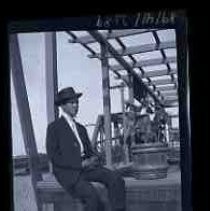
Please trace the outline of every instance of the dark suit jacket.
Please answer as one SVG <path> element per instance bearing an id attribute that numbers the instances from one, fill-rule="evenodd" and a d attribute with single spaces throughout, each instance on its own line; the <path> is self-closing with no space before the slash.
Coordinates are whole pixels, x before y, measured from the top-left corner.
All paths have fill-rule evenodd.
<path id="1" fill-rule="evenodd" d="M 47 152 L 49 158 L 52 163 L 53 168 L 53 172 L 58 180 L 61 184 L 63 186 L 68 188 L 72 186 L 76 182 L 78 177 L 82 170 L 82 160 L 80 152 L 80 146 L 76 137 L 72 130 L 63 116 L 48 125 L 47 132 L 46 146 Z M 78 123 L 76 125 L 79 135 L 84 147 L 84 151 L 85 157 L 89 157 L 95 154 L 93 150 L 85 127 Z"/>

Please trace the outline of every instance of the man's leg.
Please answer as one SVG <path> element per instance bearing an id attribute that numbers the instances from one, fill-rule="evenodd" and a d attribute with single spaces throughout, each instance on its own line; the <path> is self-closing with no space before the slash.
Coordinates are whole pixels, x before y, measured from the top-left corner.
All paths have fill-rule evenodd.
<path id="1" fill-rule="evenodd" d="M 87 211 L 99 211 L 99 198 L 95 189 L 89 182 L 82 180 L 84 179 L 79 179 L 77 183 L 75 185 L 70 191 L 72 196 L 77 198 L 81 199 L 84 205 L 84 210 Z"/>
<path id="2" fill-rule="evenodd" d="M 117 173 L 108 169 L 104 168 L 95 168 L 97 169 L 88 170 L 83 172 L 82 176 L 84 179 L 85 180 L 95 182 L 100 182 L 104 184 L 107 187 L 110 200 L 112 208 L 113 211 L 121 210 L 125 210 L 125 203 L 126 205 L 125 198 L 125 183 L 121 176 Z"/>

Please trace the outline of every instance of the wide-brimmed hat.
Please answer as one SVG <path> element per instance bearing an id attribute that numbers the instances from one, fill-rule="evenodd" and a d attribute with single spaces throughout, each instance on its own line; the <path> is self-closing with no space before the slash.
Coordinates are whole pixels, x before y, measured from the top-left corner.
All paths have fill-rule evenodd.
<path id="1" fill-rule="evenodd" d="M 55 99 L 55 104 L 58 106 L 62 105 L 66 103 L 71 100 L 77 99 L 82 96 L 82 93 L 76 93 L 74 89 L 72 87 L 68 87 L 66 88 L 65 88 L 59 91 Z"/>

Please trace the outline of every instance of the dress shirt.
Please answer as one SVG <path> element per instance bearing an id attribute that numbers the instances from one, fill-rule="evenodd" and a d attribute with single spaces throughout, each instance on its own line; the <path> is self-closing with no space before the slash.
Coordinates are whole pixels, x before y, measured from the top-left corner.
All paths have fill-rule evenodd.
<path id="1" fill-rule="evenodd" d="M 84 154 L 84 147 L 79 135 L 76 125 L 76 123 L 75 119 L 74 119 L 67 114 L 62 110 L 61 109 L 61 114 L 67 121 L 69 125 L 73 131 L 80 145 L 81 152 L 81 156 L 85 155 Z"/>

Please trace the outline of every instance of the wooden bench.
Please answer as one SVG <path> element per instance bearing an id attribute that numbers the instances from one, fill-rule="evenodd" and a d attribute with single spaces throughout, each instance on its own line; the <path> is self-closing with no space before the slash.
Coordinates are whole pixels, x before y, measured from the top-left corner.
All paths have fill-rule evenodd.
<path id="1" fill-rule="evenodd" d="M 39 199 L 39 203 L 40 201 L 42 211 L 68 211 L 72 210 L 77 211 L 83 211 L 83 206 L 80 200 L 76 198 L 71 197 L 60 185 L 52 174 L 50 174 L 45 178 L 41 181 L 37 182 L 37 186 L 36 187 L 38 193 Z M 98 192 L 99 196 L 105 207 L 105 211 L 111 211 L 109 202 L 108 197 L 107 188 L 106 190 L 105 186 L 100 183 L 94 182 L 92 182 L 92 183 Z"/>
<path id="2" fill-rule="evenodd" d="M 125 178 L 126 188 L 126 197 L 127 211 L 137 211 L 141 210 L 154 211 L 181 211 L 181 188 L 180 175 L 169 175 L 168 179 L 152 180 L 137 180 L 133 178 Z M 42 207 L 41 211 L 84 211 L 83 206 L 80 200 L 72 197 L 63 189 L 52 175 L 50 175 L 42 180 L 44 181 L 37 182 L 37 187 L 38 194 Z M 110 211 L 110 205 L 108 199 L 107 189 L 103 185 L 99 183 L 93 183 L 101 198 L 105 205 L 105 211 Z"/>

